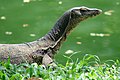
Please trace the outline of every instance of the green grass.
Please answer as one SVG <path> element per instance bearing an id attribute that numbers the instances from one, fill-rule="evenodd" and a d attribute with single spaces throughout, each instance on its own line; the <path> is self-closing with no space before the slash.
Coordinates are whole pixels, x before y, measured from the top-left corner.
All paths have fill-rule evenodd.
<path id="1" fill-rule="evenodd" d="M 118 60 L 114 61 L 113 60 L 109 60 L 103 63 L 100 60 L 98 56 L 94 55 L 92 55 L 86 54 L 83 58 L 82 60 L 76 60 L 76 62 L 73 62 L 71 58 L 71 56 L 66 58 L 68 58 L 68 62 L 67 60 L 66 65 L 59 64 L 58 63 L 56 67 L 51 66 L 45 67 L 42 65 L 37 65 L 36 63 L 30 64 L 24 63 L 19 65 L 11 64 L 8 59 L 8 62 L 0 62 L 0 80 L 25 80 L 31 77 L 35 77 L 42 78 L 44 80 L 119 80 L 120 78 L 120 64 Z"/>

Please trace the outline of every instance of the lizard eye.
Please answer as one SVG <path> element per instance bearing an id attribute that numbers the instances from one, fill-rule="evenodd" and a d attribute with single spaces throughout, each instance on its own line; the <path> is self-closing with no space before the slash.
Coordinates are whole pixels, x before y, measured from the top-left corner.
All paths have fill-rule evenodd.
<path id="1" fill-rule="evenodd" d="M 80 11 L 76 9 L 75 9 L 71 11 L 74 12 L 72 13 L 79 15 L 81 15 Z"/>
<path id="2" fill-rule="evenodd" d="M 80 12 L 84 12 L 89 11 L 85 8 L 81 8 L 80 11 Z"/>

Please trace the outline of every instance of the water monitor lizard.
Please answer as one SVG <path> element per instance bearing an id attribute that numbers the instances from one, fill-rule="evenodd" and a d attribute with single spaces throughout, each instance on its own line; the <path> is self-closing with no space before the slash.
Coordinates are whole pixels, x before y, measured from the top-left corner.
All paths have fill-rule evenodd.
<path id="1" fill-rule="evenodd" d="M 59 49 L 62 43 L 63 42 L 67 39 L 66 38 L 72 29 L 76 27 L 78 23 L 79 23 L 84 20 L 90 17 L 96 16 L 97 15 L 101 13 L 102 11 L 98 9 L 94 8 L 88 8 L 83 6 L 81 7 L 75 7 L 68 10 L 63 14 L 64 15 L 60 17 L 54 26 L 46 35 L 39 39 L 31 42 L 19 44 L 0 44 L 0 60 L 4 61 L 8 59 L 9 57 L 11 62 L 11 63 L 15 64 L 19 64 L 23 62 L 26 62 L 31 63 L 35 62 L 39 64 L 41 64 L 41 63 L 46 65 L 52 62 L 55 54 Z"/>

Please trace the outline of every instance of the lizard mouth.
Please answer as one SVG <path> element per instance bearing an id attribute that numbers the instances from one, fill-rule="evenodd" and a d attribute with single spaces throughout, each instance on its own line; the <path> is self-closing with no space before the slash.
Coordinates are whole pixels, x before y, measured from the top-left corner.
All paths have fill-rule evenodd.
<path id="1" fill-rule="evenodd" d="M 91 17 L 93 17 L 98 15 L 103 12 L 101 11 L 103 10 L 97 9 L 95 10 L 93 10 L 88 13 L 90 16 Z"/>
<path id="2" fill-rule="evenodd" d="M 88 17 L 93 17 L 98 15 L 103 12 L 101 11 L 103 10 L 92 8 L 91 9 L 85 10 L 83 10 L 79 11 L 82 13 L 81 16 L 83 19 L 90 18 Z"/>

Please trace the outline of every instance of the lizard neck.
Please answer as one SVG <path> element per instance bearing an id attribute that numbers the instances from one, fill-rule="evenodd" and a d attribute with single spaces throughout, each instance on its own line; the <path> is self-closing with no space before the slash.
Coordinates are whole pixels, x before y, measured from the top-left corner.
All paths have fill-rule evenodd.
<path id="1" fill-rule="evenodd" d="M 70 13 L 68 12 L 66 12 L 56 23 L 52 29 L 45 35 L 46 39 L 47 37 L 48 39 L 53 41 L 56 42 L 62 37 L 63 37 L 63 36 L 65 33 L 67 27 L 69 23 L 70 17 Z"/>
<path id="2" fill-rule="evenodd" d="M 68 12 L 65 12 L 63 16 L 60 18 L 59 19 L 51 30 L 44 36 L 36 41 L 29 43 L 32 45 L 36 46 L 37 44 L 37 49 L 40 48 L 45 50 L 49 48 L 51 48 L 54 52 L 55 54 L 56 52 L 57 51 L 58 51 L 61 45 L 66 39 L 66 38 L 70 32 L 74 27 L 76 27 L 77 24 L 81 21 L 83 20 L 79 18 L 73 18 L 75 17 L 71 16 L 71 12 L 70 11 L 66 11 Z M 35 48 L 36 50 L 36 47 Z"/>
<path id="3" fill-rule="evenodd" d="M 72 17 L 70 11 L 66 11 L 68 12 L 65 12 L 63 16 L 59 19 L 51 30 L 52 31 L 48 32 L 49 33 L 45 35 L 44 38 L 44 39 L 49 40 L 54 42 L 55 43 L 51 45 L 52 48 L 56 50 L 58 50 L 60 47 L 62 43 L 63 42 L 67 39 L 66 38 L 70 32 L 81 20 L 76 18 L 74 20 Z"/>

